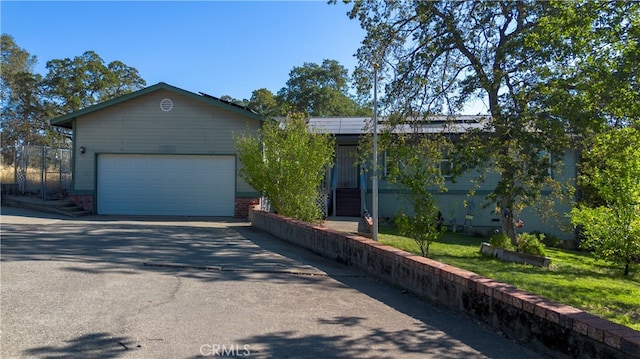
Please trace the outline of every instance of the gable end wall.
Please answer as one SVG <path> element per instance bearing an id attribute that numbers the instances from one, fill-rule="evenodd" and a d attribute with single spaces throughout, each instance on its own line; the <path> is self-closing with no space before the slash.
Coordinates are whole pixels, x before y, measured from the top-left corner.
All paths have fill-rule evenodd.
<path id="1" fill-rule="evenodd" d="M 74 136 L 74 177 L 73 191 L 77 194 L 89 195 L 96 192 L 97 159 L 99 154 L 107 153 L 111 154 L 202 155 L 236 155 L 233 134 L 248 130 L 256 131 L 260 126 L 260 122 L 231 111 L 219 108 L 167 90 L 160 90 L 80 117 L 75 121 Z M 255 190 L 236 173 L 236 197 L 255 197 Z M 167 97 L 173 101 L 173 109 L 167 112 L 161 111 L 160 102 Z M 85 154 L 80 154 L 80 147 L 85 147 Z M 242 164 L 237 163 L 236 168 L 238 172 Z"/>

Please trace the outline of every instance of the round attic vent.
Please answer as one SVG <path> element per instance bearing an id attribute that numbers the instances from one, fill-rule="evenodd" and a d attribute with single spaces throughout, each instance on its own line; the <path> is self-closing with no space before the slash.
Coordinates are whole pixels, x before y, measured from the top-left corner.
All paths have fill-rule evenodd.
<path id="1" fill-rule="evenodd" d="M 160 107 L 162 111 L 167 112 L 171 111 L 173 107 L 173 102 L 171 99 L 165 98 L 166 99 L 162 99 L 160 103 Z"/>

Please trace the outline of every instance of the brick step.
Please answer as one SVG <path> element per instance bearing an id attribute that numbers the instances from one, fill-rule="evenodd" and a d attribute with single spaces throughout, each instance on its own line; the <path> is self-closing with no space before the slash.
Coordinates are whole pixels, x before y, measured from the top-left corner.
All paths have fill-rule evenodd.
<path id="1" fill-rule="evenodd" d="M 70 201 L 60 201 L 62 202 L 56 205 L 55 204 L 55 208 L 62 212 L 67 214 L 73 217 L 77 217 L 86 216 L 90 214 L 89 212 L 85 210 L 80 206 Z"/>
<path id="2" fill-rule="evenodd" d="M 336 190 L 336 194 L 337 198 L 360 198 L 360 190 L 358 189 L 354 190 L 348 189 L 350 190 L 338 190 L 340 189 Z"/>
<path id="3" fill-rule="evenodd" d="M 341 217 L 359 217 L 360 215 L 360 209 L 358 208 L 337 208 L 336 211 L 336 216 Z"/>
<path id="4" fill-rule="evenodd" d="M 361 214 L 361 208 L 360 189 L 336 189 L 336 216 L 348 216 L 359 217 Z"/>
<path id="5" fill-rule="evenodd" d="M 81 217 L 90 215 L 90 213 L 74 203 L 66 200 L 42 200 L 26 197 L 12 197 L 6 196 L 2 198 L 3 204 L 14 207 L 18 207 L 38 211 L 60 214 L 72 217 Z"/>

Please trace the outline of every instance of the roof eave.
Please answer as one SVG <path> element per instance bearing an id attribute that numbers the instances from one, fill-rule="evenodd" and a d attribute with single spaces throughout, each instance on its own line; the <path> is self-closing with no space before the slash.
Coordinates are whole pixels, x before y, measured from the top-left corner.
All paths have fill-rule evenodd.
<path id="1" fill-rule="evenodd" d="M 264 120 L 262 116 L 251 110 L 229 104 L 215 99 L 207 97 L 160 82 L 158 84 L 106 101 L 55 118 L 48 121 L 51 125 L 59 127 L 72 128 L 72 123 L 73 119 L 105 108 L 161 89 L 163 89 L 184 95 L 188 97 L 196 99 L 215 106 L 229 110 L 260 121 Z"/>
<path id="2" fill-rule="evenodd" d="M 61 127 L 69 129 L 72 129 L 73 127 L 73 119 L 74 121 L 75 117 L 70 117 L 72 118 L 68 118 L 63 121 L 62 120 L 58 121 L 55 123 L 53 123 L 53 120 L 49 120 L 49 125 L 52 125 L 57 127 Z"/>

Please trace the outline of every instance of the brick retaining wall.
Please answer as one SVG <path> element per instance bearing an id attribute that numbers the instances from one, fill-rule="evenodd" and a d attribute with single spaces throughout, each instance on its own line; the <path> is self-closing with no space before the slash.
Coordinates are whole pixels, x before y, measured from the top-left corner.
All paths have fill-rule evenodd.
<path id="1" fill-rule="evenodd" d="M 286 241 L 308 249 L 317 254 L 360 269 L 391 284 L 407 290 L 424 299 L 471 316 L 503 332 L 506 336 L 526 343 L 554 357 L 594 358 L 640 358 L 640 332 L 568 306 L 519 290 L 512 286 L 489 279 L 470 272 L 384 245 L 364 237 L 342 233 L 320 226 L 312 225 L 263 211 L 251 210 L 252 225 Z"/>

